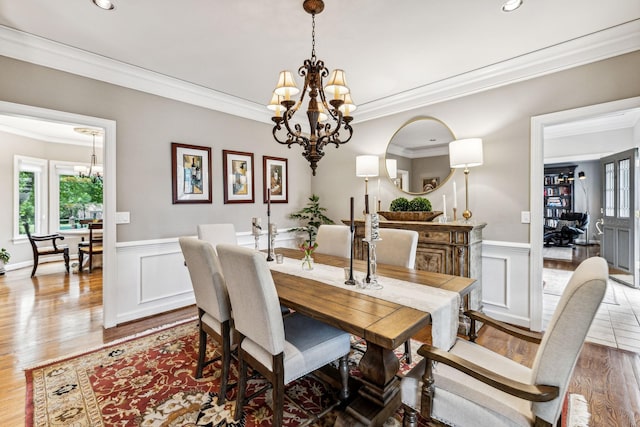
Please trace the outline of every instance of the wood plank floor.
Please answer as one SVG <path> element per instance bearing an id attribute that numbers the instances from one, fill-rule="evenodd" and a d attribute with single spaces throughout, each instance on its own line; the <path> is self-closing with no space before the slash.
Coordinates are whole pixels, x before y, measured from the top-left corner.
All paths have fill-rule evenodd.
<path id="1" fill-rule="evenodd" d="M 155 327 L 195 316 L 197 310 L 193 306 L 105 330 L 102 327 L 102 284 L 100 268 L 92 274 L 65 274 L 61 262 L 40 265 L 36 278 L 29 278 L 30 269 L 10 271 L 4 276 L 0 276 L 0 400 L 0 426 L 24 426 L 25 388 L 24 368 L 52 359 L 66 356 L 100 346 L 105 343 Z M 640 362 L 638 354 L 587 343 L 580 357 L 569 391 L 583 394 L 589 402 L 592 415 L 591 427 L 635 426 L 640 424 Z M 528 366 L 532 363 L 536 346 L 509 337 L 495 330 L 483 329 L 480 333 L 479 342 Z M 429 332 L 425 330 L 415 338 L 429 337 Z"/>

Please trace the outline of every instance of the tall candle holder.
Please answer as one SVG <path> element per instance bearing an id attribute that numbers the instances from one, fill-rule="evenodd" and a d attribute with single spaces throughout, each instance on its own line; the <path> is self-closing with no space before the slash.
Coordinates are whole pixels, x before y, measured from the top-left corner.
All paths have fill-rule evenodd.
<path id="1" fill-rule="evenodd" d="M 269 257 L 267 258 L 271 258 L 271 260 L 275 259 L 275 238 L 277 235 L 277 225 L 275 224 L 270 224 L 270 231 L 269 236 L 270 240 L 269 253 Z"/>
<path id="2" fill-rule="evenodd" d="M 252 219 L 252 234 L 254 237 L 254 247 L 256 251 L 260 250 L 259 242 L 262 228 L 261 227 L 261 218 L 255 217 L 253 218 Z"/>
<path id="3" fill-rule="evenodd" d="M 350 197 L 350 243 L 349 241 L 350 248 L 350 255 L 349 276 L 347 280 L 346 278 L 345 285 L 355 286 L 356 282 L 353 275 L 353 248 L 355 232 L 354 217 L 354 197 Z"/>
<path id="4" fill-rule="evenodd" d="M 365 215 L 365 237 L 363 240 L 367 243 L 368 249 L 368 273 L 366 283 L 366 289 L 382 289 L 382 285 L 378 283 L 376 271 L 377 267 L 376 252 L 376 242 L 381 240 L 379 237 L 379 215 L 374 213 Z"/>
<path id="5" fill-rule="evenodd" d="M 268 239 L 268 248 L 266 261 L 273 261 L 274 257 L 272 254 L 272 230 L 270 218 L 271 210 L 271 190 L 270 187 L 267 191 L 267 214 L 268 222 L 267 227 Z"/>

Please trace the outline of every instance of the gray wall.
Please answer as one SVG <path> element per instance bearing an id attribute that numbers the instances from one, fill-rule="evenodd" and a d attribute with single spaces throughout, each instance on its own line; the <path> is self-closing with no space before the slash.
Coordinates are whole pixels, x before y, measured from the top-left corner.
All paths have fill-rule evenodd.
<path id="1" fill-rule="evenodd" d="M 484 141 L 484 165 L 470 169 L 469 182 L 469 202 L 474 219 L 488 223 L 484 233 L 484 239 L 511 242 L 529 242 L 529 225 L 520 223 L 520 212 L 530 210 L 530 119 L 534 116 L 632 97 L 640 96 L 640 51 L 457 99 L 362 123 L 354 122 L 354 135 L 351 143 L 343 147 L 350 153 L 346 154 L 338 150 L 330 150 L 320 164 L 320 173 L 312 182 L 312 190 L 326 200 L 330 214 L 334 217 L 348 218 L 348 196 L 355 196 L 359 206 L 356 211 L 361 212 L 364 189 L 361 179 L 355 177 L 355 156 L 361 154 L 376 154 L 383 157 L 388 142 L 396 130 L 414 116 L 432 116 L 445 122 L 458 138 L 482 137 Z M 452 183 L 428 195 L 436 211 L 442 208 L 442 194 L 446 196 L 450 216 L 453 196 Z M 384 205 L 402 194 L 383 178 L 381 185 L 381 196 Z M 457 170 L 453 178 L 457 184 L 458 213 L 464 208 L 464 178 L 461 170 Z M 330 163 L 333 174 L 324 173 Z"/>
<path id="2" fill-rule="evenodd" d="M 310 167 L 295 147 L 290 150 L 274 142 L 269 125 L 252 121 L 102 82 L 0 56 L 0 100 L 113 120 L 117 121 L 117 211 L 130 211 L 131 223 L 117 226 L 117 241 L 122 242 L 165 238 L 196 234 L 196 225 L 200 223 L 223 222 L 234 223 L 238 232 L 250 231 L 251 217 L 260 215 L 266 222 L 266 206 L 262 201 L 262 155 L 289 158 L 289 204 L 272 204 L 272 221 L 284 228 L 295 224 L 285 217 L 303 206 L 310 194 Z M 212 147 L 213 204 L 172 205 L 170 142 L 175 142 Z M 254 152 L 255 204 L 223 204 L 222 149 Z M 7 246 L 10 238 L 11 222 L 0 220 L 0 245 Z M 11 203 L 12 181 L 2 180 L 2 205 Z M 320 173 L 328 173 L 321 162 Z"/>

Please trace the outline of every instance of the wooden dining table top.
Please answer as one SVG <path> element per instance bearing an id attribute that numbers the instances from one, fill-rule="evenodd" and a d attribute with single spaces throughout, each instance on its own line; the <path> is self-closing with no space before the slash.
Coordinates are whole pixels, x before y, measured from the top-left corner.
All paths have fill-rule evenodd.
<path id="1" fill-rule="evenodd" d="M 322 321 L 387 349 L 395 349 L 431 322 L 430 313 L 375 297 L 375 291 L 366 294 L 334 286 L 314 280 L 271 270 L 281 304 L 301 313 Z M 475 279 L 430 272 L 382 264 L 377 264 L 377 276 L 388 277 L 442 289 L 458 293 L 463 296 L 470 292 L 476 285 Z M 342 268 L 349 266 L 349 259 L 323 254 L 313 253 L 314 262 Z M 275 251 L 289 258 L 302 260 L 303 254 L 300 250 L 284 248 L 279 248 Z M 362 276 L 366 274 L 366 261 L 353 260 L 354 275 Z"/>

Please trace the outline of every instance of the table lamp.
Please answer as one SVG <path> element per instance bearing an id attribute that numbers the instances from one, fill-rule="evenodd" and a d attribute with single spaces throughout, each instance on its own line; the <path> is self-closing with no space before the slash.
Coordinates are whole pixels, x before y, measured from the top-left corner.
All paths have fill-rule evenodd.
<path id="1" fill-rule="evenodd" d="M 464 168 L 465 182 L 465 210 L 462 214 L 466 221 L 471 218 L 472 214 L 469 208 L 468 177 L 469 173 L 469 168 L 481 165 L 483 164 L 483 156 L 482 139 L 478 138 L 471 138 L 469 139 L 456 140 L 449 143 L 449 155 L 451 168 Z"/>
<path id="2" fill-rule="evenodd" d="M 379 173 L 379 161 L 378 156 L 372 155 L 361 155 L 356 157 L 356 176 L 365 178 L 365 213 L 368 214 L 369 213 L 368 190 L 368 179 L 371 177 L 377 177 Z"/>

